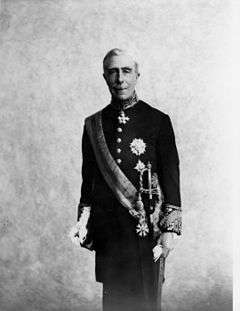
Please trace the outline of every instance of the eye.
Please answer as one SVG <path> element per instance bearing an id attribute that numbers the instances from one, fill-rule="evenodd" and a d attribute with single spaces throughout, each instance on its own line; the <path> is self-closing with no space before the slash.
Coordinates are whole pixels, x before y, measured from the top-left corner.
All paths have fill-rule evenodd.
<path id="1" fill-rule="evenodd" d="M 132 69 L 130 68 L 123 68 L 123 73 L 131 73 L 132 71 Z"/>
<path id="2" fill-rule="evenodd" d="M 109 75 L 111 75 L 115 73 L 115 70 L 113 69 L 109 69 L 108 72 Z"/>

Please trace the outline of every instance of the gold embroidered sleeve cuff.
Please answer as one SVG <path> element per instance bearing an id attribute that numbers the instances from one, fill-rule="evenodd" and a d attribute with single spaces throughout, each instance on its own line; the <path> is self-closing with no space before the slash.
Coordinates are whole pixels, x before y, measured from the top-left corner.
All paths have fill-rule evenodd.
<path id="1" fill-rule="evenodd" d="M 165 204 L 165 205 L 162 216 L 159 223 L 161 232 L 173 232 L 177 234 L 177 235 L 181 235 L 182 229 L 182 212 L 180 207 L 169 204 Z"/>

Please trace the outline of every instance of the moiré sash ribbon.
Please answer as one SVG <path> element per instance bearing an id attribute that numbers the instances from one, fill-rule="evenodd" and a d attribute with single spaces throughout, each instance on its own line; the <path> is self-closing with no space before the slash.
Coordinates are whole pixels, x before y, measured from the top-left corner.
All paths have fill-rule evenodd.
<path id="1" fill-rule="evenodd" d="M 133 216 L 137 218 L 137 212 L 134 207 L 136 202 L 137 192 L 135 187 L 127 177 L 116 163 L 109 150 L 106 142 L 103 130 L 102 123 L 102 111 L 99 111 L 85 120 L 86 129 L 90 139 L 95 155 L 99 168 L 108 185 L 115 194 L 116 197 L 121 204 L 128 209 L 129 213 Z"/>

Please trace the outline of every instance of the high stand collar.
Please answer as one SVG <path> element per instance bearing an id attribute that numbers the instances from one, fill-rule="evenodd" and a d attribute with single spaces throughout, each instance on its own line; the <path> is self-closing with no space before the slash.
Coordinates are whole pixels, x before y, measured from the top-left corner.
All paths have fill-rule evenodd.
<path id="1" fill-rule="evenodd" d="M 135 91 L 134 91 L 133 95 L 127 99 L 125 100 L 119 100 L 112 97 L 111 104 L 113 108 L 119 111 L 123 111 L 127 109 L 132 107 L 137 104 L 138 100 L 138 97 Z"/>

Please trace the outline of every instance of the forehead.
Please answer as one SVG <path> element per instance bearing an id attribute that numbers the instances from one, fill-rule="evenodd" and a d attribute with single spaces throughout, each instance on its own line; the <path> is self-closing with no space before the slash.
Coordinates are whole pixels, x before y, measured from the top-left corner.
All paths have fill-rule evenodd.
<path id="1" fill-rule="evenodd" d="M 135 63 L 132 57 L 126 54 L 123 54 L 119 55 L 115 55 L 108 58 L 105 64 L 105 68 L 107 69 L 114 68 L 120 68 L 127 67 L 134 68 L 135 64 Z"/>

